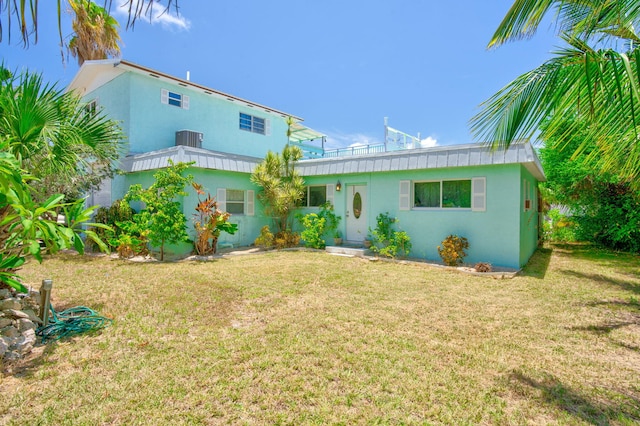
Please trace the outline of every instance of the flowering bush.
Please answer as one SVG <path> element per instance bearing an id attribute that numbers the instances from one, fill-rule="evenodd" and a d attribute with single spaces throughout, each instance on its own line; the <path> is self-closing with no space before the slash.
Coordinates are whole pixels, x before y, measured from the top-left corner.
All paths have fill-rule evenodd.
<path id="1" fill-rule="evenodd" d="M 444 263 L 449 266 L 456 266 L 463 263 L 463 258 L 468 254 L 464 251 L 470 246 L 466 238 L 455 235 L 450 235 L 445 238 L 437 249 Z"/>
<path id="2" fill-rule="evenodd" d="M 217 250 L 217 242 L 221 232 L 226 232 L 232 235 L 237 231 L 237 224 L 230 223 L 228 220 L 231 214 L 227 212 L 223 212 L 217 208 L 217 202 L 209 193 L 203 201 L 200 197 L 204 192 L 201 185 L 196 183 L 191 183 L 198 195 L 198 203 L 195 209 L 197 213 L 194 214 L 194 225 L 196 232 L 196 239 L 194 242 L 194 246 L 196 254 L 203 255 L 215 254 Z"/>

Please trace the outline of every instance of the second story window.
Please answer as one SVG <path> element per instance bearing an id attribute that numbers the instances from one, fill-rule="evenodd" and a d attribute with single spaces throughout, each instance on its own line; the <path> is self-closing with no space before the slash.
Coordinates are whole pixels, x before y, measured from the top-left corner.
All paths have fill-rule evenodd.
<path id="1" fill-rule="evenodd" d="M 175 106 L 179 108 L 185 109 L 189 109 L 189 96 L 183 95 L 183 94 L 167 90 L 168 89 L 161 89 L 161 102 L 164 104 Z"/>
<path id="2" fill-rule="evenodd" d="M 95 116 L 98 111 L 98 106 L 97 99 L 93 99 L 86 104 L 84 108 L 85 113 L 90 116 Z"/>
<path id="3" fill-rule="evenodd" d="M 264 135 L 268 134 L 268 120 L 243 113 L 239 113 L 239 129 L 243 130 Z"/>

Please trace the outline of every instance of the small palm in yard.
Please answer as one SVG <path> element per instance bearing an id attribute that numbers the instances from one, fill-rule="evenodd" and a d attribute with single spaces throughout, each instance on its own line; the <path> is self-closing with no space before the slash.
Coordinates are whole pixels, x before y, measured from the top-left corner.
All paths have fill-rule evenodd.
<path id="1" fill-rule="evenodd" d="M 30 263 L 23 272 L 29 284 L 37 285 L 44 276 L 54 278 L 54 306 L 85 304 L 115 319 L 112 327 L 98 334 L 83 336 L 42 348 L 35 358 L 21 365 L 6 365 L 0 384 L 0 424 L 590 424 L 633 424 L 640 421 L 640 306 L 640 263 L 637 257 L 573 245 L 540 250 L 520 276 L 507 281 L 467 275 L 422 264 L 388 262 L 331 256 L 320 252 L 272 251 L 250 256 L 232 256 L 207 262 L 138 263 L 103 257 L 62 256 L 51 259 L 45 267 Z"/>

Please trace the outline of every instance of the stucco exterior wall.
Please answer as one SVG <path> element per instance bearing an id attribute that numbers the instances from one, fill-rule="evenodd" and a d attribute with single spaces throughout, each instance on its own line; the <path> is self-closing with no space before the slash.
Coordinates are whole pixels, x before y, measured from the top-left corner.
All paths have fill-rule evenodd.
<path id="1" fill-rule="evenodd" d="M 175 132 L 182 130 L 190 130 L 203 133 L 202 148 L 236 154 L 264 157 L 268 151 L 281 151 L 287 143 L 287 124 L 283 116 L 255 107 L 250 107 L 239 102 L 219 98 L 191 88 L 167 83 L 148 76 L 127 72 L 113 79 L 84 97 L 86 101 L 97 99 L 100 107 L 112 118 L 120 122 L 129 142 L 130 152 L 141 153 L 167 148 L 175 145 Z M 253 133 L 239 128 L 239 116 L 240 112 L 269 120 L 268 134 Z M 189 97 L 189 109 L 161 103 L 161 89 L 166 89 Z"/>
<path id="2" fill-rule="evenodd" d="M 520 204 L 519 208 L 520 216 L 520 246 L 519 250 L 520 254 L 520 265 L 523 266 L 535 251 L 538 246 L 539 227 L 538 184 L 537 180 L 532 176 L 530 172 L 521 166 L 520 193 Z M 530 201 L 529 206 L 524 205 L 527 199 Z"/>
<path id="3" fill-rule="evenodd" d="M 344 189 L 334 194 L 334 204 L 336 213 L 342 217 L 340 228 L 344 235 L 346 230 L 345 216 L 349 196 L 347 190 L 351 184 L 367 185 L 367 220 L 371 228 L 375 228 L 377 215 L 386 212 L 399 219 L 397 228 L 405 231 L 409 234 L 413 246 L 411 256 L 434 260 L 440 260 L 437 247 L 450 233 L 466 237 L 470 245 L 465 262 L 472 264 L 480 261 L 489 262 L 496 266 L 517 268 L 523 265 L 533 252 L 530 243 L 523 244 L 524 252 L 516 236 L 520 235 L 521 219 L 519 214 L 521 165 L 513 165 L 449 168 L 401 172 L 354 174 L 346 176 L 319 176 L 304 178 L 307 185 L 335 184 L 339 179 Z M 404 180 L 418 181 L 429 180 L 470 179 L 476 177 L 486 177 L 486 211 L 472 211 L 468 209 L 413 209 L 405 211 L 399 209 L 399 181 Z M 314 211 L 314 208 L 306 208 L 303 212 Z"/>

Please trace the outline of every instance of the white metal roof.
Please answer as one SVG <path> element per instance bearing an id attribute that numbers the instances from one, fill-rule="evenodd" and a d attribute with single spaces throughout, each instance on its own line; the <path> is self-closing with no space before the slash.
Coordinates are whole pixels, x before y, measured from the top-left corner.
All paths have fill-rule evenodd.
<path id="1" fill-rule="evenodd" d="M 126 172 L 138 172 L 168 167 L 170 159 L 175 163 L 182 162 L 187 163 L 194 162 L 193 167 L 243 173 L 251 173 L 254 167 L 263 160 L 260 158 L 224 153 L 198 148 L 189 147 L 181 145 L 155 151 L 128 156 L 123 159 L 121 168 Z"/>
<path id="2" fill-rule="evenodd" d="M 356 156 L 348 156 L 333 158 L 324 158 L 304 160 L 299 162 L 298 169 L 302 176 L 309 176 L 397 171 L 472 166 L 507 164 L 521 164 L 525 167 L 540 181 L 546 180 L 541 164 L 531 144 L 523 143 L 513 143 L 507 151 L 499 150 L 493 151 L 482 145 L 477 144 L 455 145 L 439 147 L 410 149 L 381 153 Z"/>
<path id="3" fill-rule="evenodd" d="M 515 143 L 506 151 L 498 150 L 492 151 L 484 146 L 475 144 L 413 149 L 358 156 L 301 160 L 296 167 L 302 176 L 314 176 L 396 171 L 505 164 L 521 164 L 526 168 L 540 181 L 546 180 L 540 161 L 530 143 Z M 126 172 L 137 172 L 168 167 L 170 158 L 173 162 L 195 162 L 194 167 L 244 173 L 251 173 L 256 165 L 262 162 L 261 158 L 224 153 L 180 145 L 156 151 L 129 156 L 123 160 L 122 169 Z"/>

